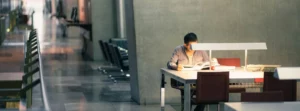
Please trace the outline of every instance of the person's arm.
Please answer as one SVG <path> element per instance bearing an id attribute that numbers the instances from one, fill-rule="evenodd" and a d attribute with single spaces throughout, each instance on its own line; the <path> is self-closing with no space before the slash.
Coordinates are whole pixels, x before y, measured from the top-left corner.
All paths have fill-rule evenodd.
<path id="1" fill-rule="evenodd" d="M 177 49 L 175 49 L 169 62 L 167 63 L 167 67 L 170 69 L 177 70 L 178 65 L 177 67 L 178 56 L 178 52 Z"/>
<path id="2" fill-rule="evenodd" d="M 207 51 L 202 51 L 203 62 L 209 62 L 209 57 L 207 53 L 205 52 Z"/>

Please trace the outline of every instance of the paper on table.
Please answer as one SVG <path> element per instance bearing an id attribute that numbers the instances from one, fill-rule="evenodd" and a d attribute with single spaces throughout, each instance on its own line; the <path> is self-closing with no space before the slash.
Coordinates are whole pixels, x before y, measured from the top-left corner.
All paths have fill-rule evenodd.
<path id="1" fill-rule="evenodd" d="M 191 68 L 183 68 L 182 71 L 198 71 L 203 69 L 204 68 L 209 68 L 209 66 L 195 66 Z"/>
<path id="2" fill-rule="evenodd" d="M 215 65 L 214 70 L 223 70 L 221 71 L 227 70 L 225 71 L 229 70 L 227 71 L 235 70 L 236 67 L 234 66 L 216 66 Z"/>

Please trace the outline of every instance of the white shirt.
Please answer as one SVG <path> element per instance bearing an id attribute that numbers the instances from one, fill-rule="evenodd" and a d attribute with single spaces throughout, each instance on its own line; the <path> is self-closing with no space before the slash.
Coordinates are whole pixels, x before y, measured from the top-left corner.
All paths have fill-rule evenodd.
<path id="1" fill-rule="evenodd" d="M 189 63 L 187 64 L 192 65 L 193 65 L 193 55 L 189 56 L 188 55 Z"/>

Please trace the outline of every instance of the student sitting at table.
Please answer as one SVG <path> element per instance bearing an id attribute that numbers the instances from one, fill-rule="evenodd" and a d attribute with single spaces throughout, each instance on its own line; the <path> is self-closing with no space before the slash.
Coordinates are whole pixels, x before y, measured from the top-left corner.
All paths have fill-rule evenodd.
<path id="1" fill-rule="evenodd" d="M 198 42 L 198 40 L 196 34 L 192 33 L 188 33 L 184 38 L 184 44 L 176 47 L 173 53 L 170 61 L 169 61 L 167 65 L 169 69 L 180 71 L 183 69 L 183 65 L 194 65 L 203 62 L 203 63 L 209 61 L 209 58 L 206 52 L 204 51 L 196 50 L 196 51 L 191 49 L 191 44 L 194 44 Z M 184 102 L 183 98 L 184 92 L 183 84 L 173 79 L 171 79 L 171 83 L 172 87 L 180 90 L 181 92 L 181 99 L 182 111 Z M 195 110 L 196 111 L 203 111 L 205 106 L 206 105 L 198 105 Z M 194 92 L 193 90 L 192 92 Z M 192 93 L 191 95 L 193 95 Z"/>

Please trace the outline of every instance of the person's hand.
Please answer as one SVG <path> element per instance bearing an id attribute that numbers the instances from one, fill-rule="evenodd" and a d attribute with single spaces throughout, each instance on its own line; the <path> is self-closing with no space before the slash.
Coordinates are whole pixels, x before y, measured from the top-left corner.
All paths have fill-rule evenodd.
<path id="1" fill-rule="evenodd" d="M 184 67 L 180 64 L 178 64 L 177 67 L 177 71 L 181 71 L 183 68 Z"/>

